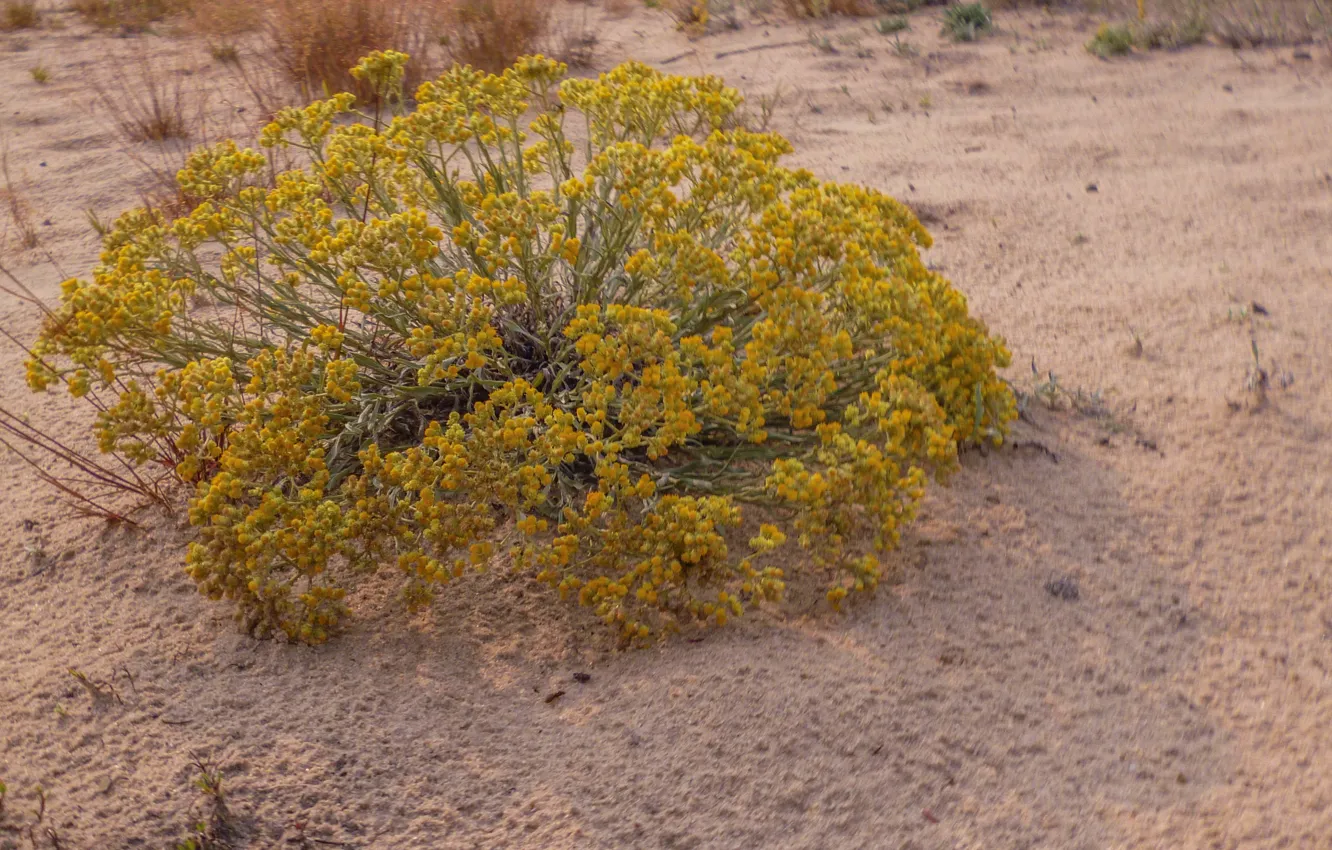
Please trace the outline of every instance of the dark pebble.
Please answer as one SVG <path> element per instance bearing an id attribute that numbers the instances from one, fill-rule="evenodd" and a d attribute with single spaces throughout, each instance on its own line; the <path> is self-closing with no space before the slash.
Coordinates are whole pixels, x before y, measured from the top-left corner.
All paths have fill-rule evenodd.
<path id="1" fill-rule="evenodd" d="M 1067 601 L 1074 601 L 1079 599 L 1079 589 L 1076 580 L 1068 576 L 1050 579 L 1044 586 L 1045 590 L 1054 597 Z"/>

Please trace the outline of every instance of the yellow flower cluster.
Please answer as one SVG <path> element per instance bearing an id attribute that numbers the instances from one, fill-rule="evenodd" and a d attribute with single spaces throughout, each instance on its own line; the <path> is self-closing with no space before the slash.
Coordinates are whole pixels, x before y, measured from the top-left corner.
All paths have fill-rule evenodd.
<path id="1" fill-rule="evenodd" d="M 562 64 L 530 56 L 499 76 L 459 67 L 420 87 L 409 110 L 401 89 L 406 55 L 387 52 L 369 55 L 353 72 L 376 95 L 374 115 L 356 113 L 350 94 L 279 113 L 260 141 L 292 149 L 305 167 L 274 175 L 265 154 L 224 143 L 193 154 L 178 179 L 199 205 L 176 221 L 142 209 L 116 221 L 90 279 L 67 281 L 28 363 L 29 384 L 106 398 L 97 426 L 101 448 L 135 464 L 160 464 L 194 487 L 188 515 L 198 532 L 186 565 L 204 593 L 233 600 L 246 627 L 318 643 L 347 615 L 347 593 L 362 576 L 396 566 L 408 605 L 425 605 L 441 585 L 498 562 L 531 573 L 632 641 L 691 623 L 723 624 L 761 601 L 780 599 L 791 569 L 823 573 L 832 605 L 879 582 L 877 551 L 893 546 L 916 511 L 928 479 L 955 469 L 959 443 L 1001 440 L 1015 407 L 997 372 L 1009 354 L 968 312 L 964 297 L 919 258 L 930 237 L 903 205 L 871 189 L 827 183 L 779 164 L 791 147 L 782 137 L 733 128 L 740 95 L 715 78 L 674 77 L 631 62 L 595 79 L 566 79 Z M 743 504 L 768 520 L 739 546 Z"/>

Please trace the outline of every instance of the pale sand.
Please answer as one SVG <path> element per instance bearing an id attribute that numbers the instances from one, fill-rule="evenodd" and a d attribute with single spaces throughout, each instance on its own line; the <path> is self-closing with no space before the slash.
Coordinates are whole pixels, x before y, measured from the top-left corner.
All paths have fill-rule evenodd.
<path id="1" fill-rule="evenodd" d="M 1212 47 L 1101 63 L 1083 51 L 1092 25 L 1069 16 L 1000 12 L 1001 33 L 974 46 L 941 43 L 936 11 L 912 17 L 919 59 L 899 59 L 867 22 L 842 22 L 827 31 L 838 56 L 803 45 L 713 58 L 720 51 L 805 38 L 804 26 L 759 24 L 690 44 L 659 16 L 641 12 L 600 24 L 599 68 L 630 56 L 654 63 L 696 49 L 667 69 L 720 74 L 752 95 L 785 89 L 774 123 L 820 176 L 875 185 L 918 207 L 938 241 L 930 254 L 1014 351 L 1013 381 L 1028 388 L 1032 358 L 1068 388 L 1101 388 L 1113 418 L 1035 408 L 1007 450 L 968 457 L 950 489 L 936 489 L 897 557 L 901 582 L 835 616 L 808 594 L 735 627 L 641 651 L 619 652 L 584 612 L 550 605 L 547 591 L 495 575 L 473 581 L 415 620 L 364 593 L 351 633 L 317 650 L 239 636 L 227 607 L 201 599 L 179 567 L 188 532 L 160 518 L 138 533 L 76 519 L 10 455 L 0 456 L 0 777 L 10 788 L 4 824 L 29 823 L 38 784 L 49 792 L 48 817 L 64 848 L 172 847 L 200 812 L 190 753 L 210 754 L 221 764 L 240 846 L 728 848 L 1314 848 L 1332 843 L 1332 614 L 1328 573 L 1332 523 L 1332 360 L 1332 65 L 1323 46 L 1301 61 L 1290 48 L 1240 53 Z M 133 202 L 138 182 L 92 102 L 86 76 L 110 71 L 105 52 L 125 45 L 72 23 L 30 36 L 26 53 L 0 35 L 0 116 L 15 166 L 28 176 L 46 248 L 70 274 L 87 270 L 96 253 L 82 210 L 111 214 Z M 88 417 L 65 399 L 29 396 L 16 352 L 7 348 L 0 374 L 4 401 L 69 439 L 83 439 Z M 1254 300 L 1269 310 L 1254 326 L 1263 359 L 1295 377 L 1260 409 L 1245 387 L 1250 325 L 1227 317 Z M 158 50 L 190 62 L 201 85 L 224 79 L 200 45 L 162 38 Z M 38 251 L 6 260 L 48 298 L 60 276 Z M 125 705 L 95 706 L 66 668 L 116 679 Z M 0 299 L 0 323 L 27 339 L 36 332 L 34 311 Z M 1079 600 L 1056 599 L 1043 585 L 1062 575 L 1077 579 Z M 25 519 L 39 523 L 47 557 L 29 555 Z M 28 78 L 37 61 L 54 74 L 46 87 Z M 0 825 L 0 848 L 30 846 Z M 873 57 L 837 40 L 850 32 Z M 1145 348 L 1134 357 L 1131 323 Z"/>

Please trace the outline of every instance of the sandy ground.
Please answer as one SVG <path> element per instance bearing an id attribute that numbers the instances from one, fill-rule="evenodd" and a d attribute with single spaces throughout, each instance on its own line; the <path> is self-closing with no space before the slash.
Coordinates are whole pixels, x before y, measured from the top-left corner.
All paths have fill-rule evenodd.
<path id="1" fill-rule="evenodd" d="M 1006 450 L 967 457 L 952 487 L 935 491 L 897 556 L 898 582 L 839 617 L 803 598 L 729 629 L 622 654 L 581 612 L 548 606 L 544 592 L 515 579 L 483 577 L 415 620 L 370 599 L 349 635 L 316 650 L 241 637 L 223 607 L 200 598 L 179 568 L 187 532 L 161 517 L 136 532 L 73 518 L 11 454 L 0 455 L 0 777 L 8 786 L 0 849 L 30 846 L 18 831 L 46 789 L 46 820 L 63 848 L 173 847 L 202 812 L 190 758 L 199 753 L 221 766 L 237 847 L 486 848 L 1314 848 L 1332 843 L 1332 434 L 1332 147 L 1332 62 L 1325 51 L 1195 49 L 1102 63 L 1082 50 L 1092 25 L 1075 17 L 1001 13 L 1001 32 L 975 46 L 940 42 L 936 12 L 913 16 L 908 59 L 862 21 L 822 29 L 837 54 L 808 46 L 804 26 L 756 24 L 691 43 L 647 11 L 599 24 L 598 68 L 632 56 L 683 73 L 715 72 L 751 94 L 784 93 L 773 121 L 820 176 L 876 185 L 916 206 L 938 240 L 930 255 L 1014 351 L 1013 381 L 1029 389 L 1032 363 L 1086 397 L 1074 410 L 1034 404 Z M 95 106 L 88 78 L 111 74 L 123 40 L 91 35 L 70 20 L 68 28 L 0 38 L 0 123 L 42 226 L 42 247 L 5 260 L 47 298 L 62 274 L 86 271 L 96 254 L 83 210 L 114 214 L 146 187 Z M 73 440 L 87 417 L 63 399 L 29 397 L 13 350 L 0 363 L 3 402 Z M 209 86 L 223 78 L 199 44 L 161 38 L 153 48 Z M 0 296 L 0 324 L 24 339 L 36 333 L 35 311 Z M 1246 387 L 1253 337 L 1274 382 L 1265 403 Z M 123 702 L 92 700 L 67 671 L 115 681 Z M 1078 584 L 1078 600 L 1057 599 L 1044 585 L 1065 576 Z M 54 78 L 38 87 L 27 70 L 40 61 Z"/>

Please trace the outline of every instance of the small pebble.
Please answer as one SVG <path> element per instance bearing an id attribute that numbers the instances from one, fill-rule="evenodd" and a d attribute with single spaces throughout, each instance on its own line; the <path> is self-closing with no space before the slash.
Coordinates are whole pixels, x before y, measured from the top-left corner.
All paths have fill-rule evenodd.
<path id="1" fill-rule="evenodd" d="M 1079 598 L 1079 589 L 1076 580 L 1068 576 L 1050 579 L 1044 586 L 1045 590 L 1054 597 L 1067 601 L 1073 601 Z"/>

